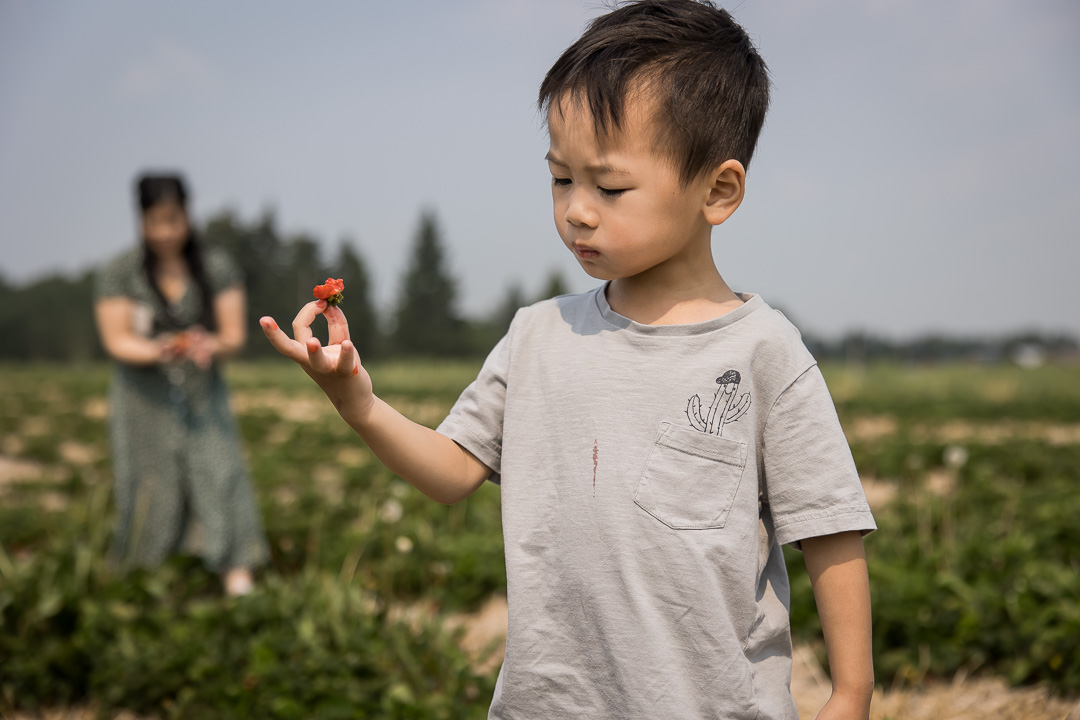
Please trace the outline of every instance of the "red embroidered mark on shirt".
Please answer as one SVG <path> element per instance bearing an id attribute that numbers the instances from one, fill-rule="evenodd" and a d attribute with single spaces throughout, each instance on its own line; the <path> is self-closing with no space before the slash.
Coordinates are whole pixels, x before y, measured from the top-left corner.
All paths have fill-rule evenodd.
<path id="1" fill-rule="evenodd" d="M 598 464 L 598 441 L 594 439 L 594 446 L 592 455 L 593 463 L 593 497 L 595 497 L 596 480 Z"/>

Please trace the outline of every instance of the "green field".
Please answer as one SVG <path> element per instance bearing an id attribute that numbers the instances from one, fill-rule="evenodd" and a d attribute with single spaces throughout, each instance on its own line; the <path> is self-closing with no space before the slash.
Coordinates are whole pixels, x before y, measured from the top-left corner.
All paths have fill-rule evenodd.
<path id="1" fill-rule="evenodd" d="M 497 488 L 488 484 L 465 503 L 448 508 L 429 501 L 380 466 L 301 371 L 285 363 L 238 363 L 228 369 L 233 397 L 269 535 L 273 558 L 255 595 L 223 599 L 217 581 L 190 558 L 176 558 L 157 571 L 116 576 L 103 560 L 110 529 L 110 470 L 106 429 L 108 366 L 4 366 L 0 373 L 0 710 L 81 704 L 107 713 L 122 708 L 159 717 L 347 718 L 483 718 L 496 672 L 462 650 L 443 620 L 475 609 L 505 588 Z M 874 599 L 876 671 L 879 683 L 889 686 L 966 673 L 991 673 L 1017 684 L 1042 683 L 1064 694 L 1080 694 L 1080 661 L 1074 648 L 1080 629 L 1080 496 L 1073 487 L 1080 472 L 1080 366 L 1049 366 L 1035 370 L 980 366 L 914 367 L 824 368 L 881 528 L 867 540 Z M 478 363 L 390 363 L 371 370 L 379 393 L 406 414 L 427 425 L 436 425 L 478 368 Z M 797 552 L 790 551 L 793 634 L 811 644 L 819 632 L 808 582 Z"/>

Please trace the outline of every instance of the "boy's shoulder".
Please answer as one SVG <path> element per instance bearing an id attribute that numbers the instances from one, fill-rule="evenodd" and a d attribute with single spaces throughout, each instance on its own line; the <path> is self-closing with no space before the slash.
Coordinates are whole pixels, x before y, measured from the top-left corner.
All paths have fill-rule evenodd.
<path id="1" fill-rule="evenodd" d="M 776 352 L 797 352 L 805 349 L 800 332 L 781 311 L 770 306 L 759 294 L 739 293 L 744 302 L 742 306 L 722 316 L 691 325 L 642 325 L 614 312 L 606 302 L 604 285 L 582 293 L 563 295 L 537 302 L 517 310 L 511 329 L 552 325 L 568 326 L 578 334 L 588 334 L 589 330 L 626 331 L 635 334 L 674 338 L 679 337 L 697 337 L 704 341 L 722 341 L 726 339 L 742 342 L 752 340 L 767 346 L 773 346 Z"/>
<path id="2" fill-rule="evenodd" d="M 585 292 L 565 294 L 541 300 L 518 309 L 511 326 L 531 325 L 556 320 L 574 325 L 587 319 L 596 320 L 593 316 L 597 311 L 597 294 L 603 292 L 603 285 Z"/>
<path id="3" fill-rule="evenodd" d="M 756 364 L 774 367 L 777 374 L 785 374 L 796 377 L 815 364 L 816 360 L 804 343 L 800 330 L 780 310 L 770 306 L 762 300 L 760 311 L 748 316 L 747 329 L 755 338 L 755 352 Z"/>
<path id="4" fill-rule="evenodd" d="M 641 325 L 613 312 L 607 304 L 602 286 L 586 293 L 558 296 L 518 310 L 507 337 L 507 350 L 520 347 L 524 352 L 510 354 L 519 358 L 565 358 L 577 355 L 599 341 L 605 348 L 598 361 L 606 363 L 632 362 L 666 368 L 675 372 L 709 366 L 720 360 L 758 379 L 766 393 L 776 396 L 817 363 L 803 341 L 799 330 L 779 311 L 768 305 L 760 295 L 740 292 L 745 304 L 723 316 L 691 325 Z"/>

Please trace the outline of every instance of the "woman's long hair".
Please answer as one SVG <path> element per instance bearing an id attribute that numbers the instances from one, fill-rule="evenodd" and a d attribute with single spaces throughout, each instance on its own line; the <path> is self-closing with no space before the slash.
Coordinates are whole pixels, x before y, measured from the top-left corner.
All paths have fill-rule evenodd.
<path id="1" fill-rule="evenodd" d="M 183 179 L 178 175 L 143 175 L 137 179 L 136 188 L 137 200 L 141 214 L 161 203 L 172 202 L 178 204 L 187 215 L 187 193 Z M 189 218 L 189 231 L 187 240 L 182 249 L 182 254 L 192 278 L 200 292 L 202 303 L 202 310 L 199 323 L 209 331 L 215 331 L 216 325 L 212 296 L 206 274 L 200 244 Z M 157 282 L 155 272 L 157 259 L 143 237 L 143 268 L 151 288 L 161 302 L 168 320 L 176 327 L 180 328 L 180 322 L 173 314 Z"/>

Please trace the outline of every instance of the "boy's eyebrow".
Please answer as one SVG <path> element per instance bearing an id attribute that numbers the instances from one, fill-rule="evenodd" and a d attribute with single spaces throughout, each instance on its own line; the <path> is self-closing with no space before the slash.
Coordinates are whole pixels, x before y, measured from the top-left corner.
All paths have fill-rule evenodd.
<path id="1" fill-rule="evenodd" d="M 632 175 L 629 171 L 607 163 L 594 164 L 586 165 L 585 168 L 589 173 L 597 174 Z M 564 167 L 568 167 L 565 163 L 555 157 L 550 150 L 545 156 L 545 160 L 554 164 Z"/>

